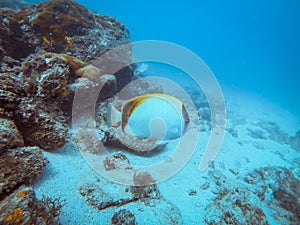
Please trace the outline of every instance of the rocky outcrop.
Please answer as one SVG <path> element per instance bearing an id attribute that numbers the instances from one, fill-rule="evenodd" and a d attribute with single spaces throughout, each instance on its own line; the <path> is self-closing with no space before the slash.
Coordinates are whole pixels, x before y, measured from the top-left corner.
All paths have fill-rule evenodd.
<path id="1" fill-rule="evenodd" d="M 17 147 L 19 147 L 24 145 L 24 141 L 23 138 L 18 129 L 14 123 L 14 122 L 8 119 L 0 118 L 0 154 L 3 150 Z"/>
<path id="2" fill-rule="evenodd" d="M 99 15 L 90 11 L 73 1 L 52 0 L 35 5 L 28 5 L 17 12 L 6 8 L 0 10 L 0 16 L 4 22 L 0 24 L 1 67 L 0 72 L 1 81 L 0 86 L 0 116 L 13 120 L 24 139 L 25 145 L 36 146 L 49 151 L 62 147 L 65 143 L 67 124 L 71 115 L 74 90 L 77 86 L 89 89 L 91 85 L 99 83 L 105 84 L 99 99 L 103 100 L 114 95 L 122 87 L 131 80 L 133 73 L 133 68 L 129 66 L 124 68 L 113 75 L 102 74 L 99 69 L 91 64 L 95 61 L 105 52 L 113 48 L 130 41 L 128 31 L 122 24 L 111 17 Z M 92 79 L 100 75 L 97 81 Z"/>
<path id="3" fill-rule="evenodd" d="M 244 179 L 245 182 L 251 185 L 251 189 L 257 194 L 262 202 L 266 204 L 271 212 L 271 216 L 277 220 L 279 224 L 300 224 L 300 180 L 296 178 L 292 171 L 286 168 L 282 167 L 267 167 L 255 171 L 247 175 Z"/>
<path id="4" fill-rule="evenodd" d="M 0 26 L 1 33 L 0 42 L 4 55 L 17 59 L 24 58 L 40 49 L 48 52 L 65 53 L 75 56 L 87 62 L 90 62 L 101 55 L 106 51 L 125 43 L 129 43 L 129 33 L 125 26 L 112 17 L 99 15 L 88 10 L 76 2 L 71 0 L 50 0 L 52 1 L 43 2 L 37 5 L 28 5 L 17 12 L 10 9 L 1 9 L 1 15 L 3 22 Z"/>
<path id="5" fill-rule="evenodd" d="M 0 8 L 0 74 L 0 174 L 0 209 L 1 213 L 0 224 L 59 224 L 54 218 L 58 216 L 60 205 L 58 201 L 52 201 L 46 198 L 41 202 L 35 200 L 33 191 L 29 187 L 34 179 L 45 167 L 47 160 L 43 157 L 42 150 L 53 151 L 61 147 L 66 143 L 67 133 L 72 112 L 72 107 L 75 88 L 82 88 L 88 89 L 98 83 L 105 84 L 98 100 L 104 100 L 112 96 L 132 79 L 134 66 L 128 66 L 113 74 L 105 74 L 96 66 L 99 57 L 109 50 L 123 44 L 129 43 L 129 33 L 125 26 L 110 16 L 103 16 L 90 11 L 74 1 L 70 0 L 51 0 L 35 5 L 25 5 L 19 1 L 5 1 L 0 3 L 0 7 L 11 7 L 9 8 Z M 130 48 L 125 56 L 131 58 Z"/>
<path id="6" fill-rule="evenodd" d="M 300 207 L 300 182 L 289 169 L 281 167 L 266 167 L 264 168 L 258 169 L 246 175 L 243 179 L 243 181 L 231 183 L 223 179 L 223 182 L 217 182 L 217 187 L 216 196 L 213 200 L 213 202 L 206 207 L 207 214 L 205 221 L 206 224 L 263 224 L 267 225 L 273 223 L 273 221 L 279 224 L 287 224 L 291 225 L 300 223 L 300 217 L 299 213 Z"/>
<path id="7" fill-rule="evenodd" d="M 37 54 L 29 57 L 24 61 L 16 61 L 6 56 L 2 64 L 2 70 L 0 74 L 2 81 L 0 85 L 0 101 L 2 108 L 2 116 L 7 117 L 14 121 L 21 133 L 24 139 L 25 145 L 34 146 L 38 146 L 43 149 L 48 150 L 54 150 L 64 145 L 67 128 L 67 117 L 63 114 L 67 104 L 71 97 L 66 95 L 71 93 L 67 88 L 67 84 L 70 74 L 67 64 L 58 59 L 56 60 L 55 64 L 51 65 L 46 63 L 45 58 L 41 55 Z"/>
<path id="8" fill-rule="evenodd" d="M 206 224 L 254 224 L 269 225 L 265 214 L 261 208 L 262 206 L 259 199 L 255 194 L 250 191 L 245 187 L 240 186 L 232 189 L 226 189 L 222 190 L 214 200 L 214 202 L 208 205 L 206 209 L 207 211 L 206 220 Z"/>
<path id="9" fill-rule="evenodd" d="M 0 203 L 0 212 L 1 210 L 0 219 L 0 223 L 10 225 L 16 224 L 21 225 L 33 224 L 50 225 L 55 225 L 59 224 L 58 217 L 62 205 L 59 199 L 52 200 L 45 197 L 42 201 L 39 201 L 35 198 L 34 193 L 32 188 L 25 186 L 21 186 L 10 195 L 4 199 Z"/>
<path id="10" fill-rule="evenodd" d="M 11 193 L 22 185 L 24 184 L 29 185 L 34 179 L 38 174 L 40 174 L 47 163 L 47 161 L 42 154 L 42 150 L 37 147 L 20 147 L 22 148 L 10 149 L 7 150 L 1 154 L 0 163 L 1 167 L 0 168 L 0 177 L 1 175 L 0 184 L 0 199 L 2 199 L 7 195 Z"/>

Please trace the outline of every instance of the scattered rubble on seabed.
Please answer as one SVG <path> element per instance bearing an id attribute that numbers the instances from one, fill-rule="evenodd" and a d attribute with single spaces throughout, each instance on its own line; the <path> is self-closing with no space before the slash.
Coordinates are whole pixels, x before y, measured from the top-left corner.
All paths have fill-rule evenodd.
<path id="1" fill-rule="evenodd" d="M 50 196 L 41 198 L 35 197 L 33 185 L 37 177 L 47 179 L 43 170 L 51 166 L 45 155 L 53 153 L 60 154 L 62 147 L 72 142 L 69 132 L 75 89 L 90 92 L 97 91 L 99 86 L 103 86 L 96 105 L 96 129 L 102 142 L 126 151 L 116 153 L 106 160 L 106 169 L 113 170 L 132 166 L 125 153 L 147 155 L 159 152 L 166 147 L 167 143 L 159 144 L 151 143 L 128 136 L 119 129 L 108 127 L 106 116 L 109 104 L 116 99 L 115 95 L 134 78 L 135 65 L 129 65 L 113 74 L 102 73 L 98 58 L 107 51 L 120 45 L 130 43 L 129 33 L 125 26 L 112 17 L 104 16 L 91 12 L 72 0 L 53 0 L 35 5 L 28 5 L 15 1 L 0 2 L 0 6 L 13 8 L 0 8 L 1 21 L 0 28 L 0 161 L 0 224 L 58 224 L 61 216 L 68 217 L 68 211 L 64 211 L 64 215 L 59 214 L 70 199 L 62 199 Z M 242 174 L 238 168 L 231 168 L 229 173 L 236 178 L 233 182 L 220 170 L 212 165 L 207 173 L 209 180 L 189 190 L 187 196 L 191 198 L 210 193 L 211 201 L 205 204 L 205 214 L 199 224 L 276 224 L 300 224 L 300 197 L 299 164 L 295 163 L 294 168 L 276 167 L 268 167 L 258 168 L 246 174 Z M 151 176 L 146 174 L 139 182 L 145 182 L 144 185 L 127 187 L 110 183 L 104 179 L 85 183 L 80 182 L 75 192 L 76 198 L 81 198 L 86 207 L 90 207 L 98 212 L 110 212 L 109 220 L 111 224 L 184 224 L 182 208 L 174 204 L 171 199 L 164 197 L 158 185 L 154 184 Z M 275 122 L 261 121 L 246 129 L 249 137 L 263 141 L 270 140 L 300 152 L 300 133 L 291 136 L 282 130 Z M 204 97 L 199 98 L 199 93 L 190 93 L 199 111 L 201 132 L 209 132 L 211 116 L 209 106 Z M 239 120 L 238 125 L 227 128 L 227 133 L 237 140 L 240 134 L 237 126 L 244 123 Z M 89 136 L 89 130 L 78 132 L 79 138 L 89 138 L 88 144 L 94 145 L 93 135 Z M 123 54 L 125 62 L 131 64 L 131 48 L 124 48 Z M 160 86 L 150 89 L 144 88 L 134 90 L 138 93 L 161 91 Z M 80 107 L 83 112 L 90 107 L 90 103 L 83 101 Z M 153 218 L 146 223 L 140 218 L 148 213 Z M 253 146 L 259 149 L 265 149 L 261 143 L 253 142 Z M 238 141 L 241 147 L 248 142 Z M 276 153 L 284 161 L 286 156 Z M 52 159 L 60 156 L 51 154 Z M 129 146 L 135 142 L 135 149 Z M 92 154 L 95 146 L 90 146 Z M 183 194 L 178 190 L 177 195 Z"/>

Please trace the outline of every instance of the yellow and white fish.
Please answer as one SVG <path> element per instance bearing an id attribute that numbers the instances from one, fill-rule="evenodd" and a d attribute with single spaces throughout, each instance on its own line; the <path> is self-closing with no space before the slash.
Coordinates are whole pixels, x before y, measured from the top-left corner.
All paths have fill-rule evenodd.
<path id="1" fill-rule="evenodd" d="M 121 108 L 121 110 L 117 110 L 113 105 L 111 108 L 109 118 L 110 118 L 111 126 L 116 127 L 121 127 L 124 132 L 139 138 L 149 138 L 161 140 L 169 140 L 178 138 L 182 136 L 186 130 L 190 122 L 190 120 L 186 108 L 181 100 L 174 96 L 167 94 L 155 93 L 137 96 L 126 101 Z"/>

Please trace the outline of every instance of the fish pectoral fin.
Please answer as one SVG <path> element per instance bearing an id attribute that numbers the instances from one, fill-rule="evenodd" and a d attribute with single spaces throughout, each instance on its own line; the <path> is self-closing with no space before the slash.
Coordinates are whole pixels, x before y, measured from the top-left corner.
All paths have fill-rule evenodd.
<path id="1" fill-rule="evenodd" d="M 108 125 L 109 126 L 113 127 L 117 127 L 121 125 L 121 120 L 122 120 L 121 116 L 122 116 L 120 111 L 119 111 L 115 108 L 113 104 L 110 104 L 107 111 Z"/>

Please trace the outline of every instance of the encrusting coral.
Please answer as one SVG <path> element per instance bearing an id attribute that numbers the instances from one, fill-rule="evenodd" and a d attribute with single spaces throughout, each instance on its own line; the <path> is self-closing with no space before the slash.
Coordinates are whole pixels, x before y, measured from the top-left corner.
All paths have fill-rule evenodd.
<path id="1" fill-rule="evenodd" d="M 129 66 L 115 74 L 100 74 L 100 70 L 92 62 L 104 53 L 113 48 L 130 42 L 128 30 L 119 22 L 108 16 L 102 16 L 88 10 L 73 0 L 52 0 L 35 5 L 26 5 L 18 11 L 7 8 L 0 8 L 0 121 L 1 125 L 0 132 L 0 212 L 0 224 L 59 224 L 54 218 L 58 216 L 60 207 L 56 200 L 52 203 L 49 199 L 43 203 L 36 201 L 33 191 L 22 187 L 22 185 L 30 185 L 34 179 L 46 165 L 47 161 L 43 156 L 42 150 L 53 151 L 63 146 L 66 142 L 74 95 L 74 88 L 88 88 L 95 85 L 95 81 L 105 84 L 98 99 L 105 99 L 114 95 L 116 91 L 130 81 L 133 75 L 133 68 Z"/>
<path id="2" fill-rule="evenodd" d="M 43 169 L 46 165 L 48 161 L 43 157 L 41 148 L 35 147 L 20 147 L 22 148 L 11 149 L 7 150 L 1 154 L 0 163 L 1 167 L 0 168 L 0 200 L 4 198 L 7 194 L 12 192 L 22 184 L 29 184 L 38 174 L 42 172 Z"/>
<path id="3" fill-rule="evenodd" d="M 111 219 L 111 224 L 114 225 L 122 224 L 129 225 L 137 225 L 135 217 L 130 211 L 122 209 L 122 210 L 119 211 L 115 213 Z"/>
<path id="4" fill-rule="evenodd" d="M 23 10 L 23 13 L 29 18 L 33 18 L 27 21 L 33 28 L 36 34 L 40 35 L 45 44 L 49 46 L 49 49 L 55 49 L 59 51 L 65 50 L 72 47 L 72 44 L 69 37 L 75 35 L 81 35 L 86 33 L 87 29 L 95 25 L 94 17 L 87 9 L 77 3 L 73 1 L 67 0 L 53 0 L 49 2 L 43 2 L 37 5 L 35 12 L 39 15 L 32 17 L 32 10 Z"/>
<path id="5" fill-rule="evenodd" d="M 4 150 L 6 149 L 23 146 L 24 145 L 24 141 L 22 136 L 13 121 L 4 118 L 0 118 L 0 153 Z"/>
<path id="6" fill-rule="evenodd" d="M 30 54 L 36 52 L 37 48 L 48 52 L 63 53 L 68 53 L 85 61 L 90 61 L 100 56 L 109 49 L 113 48 L 125 43 L 129 43 L 129 33 L 125 26 L 113 18 L 108 16 L 104 16 L 91 12 L 76 2 L 71 0 L 50 0 L 52 1 L 43 2 L 37 5 L 27 5 L 17 12 L 7 8 L 0 9 L 0 18 L 4 21 L 0 25 L 1 37 L 0 35 L 1 56 L 5 55 L 10 56 L 16 59 L 24 58 Z"/>
<path id="7" fill-rule="evenodd" d="M 63 202 L 59 199 L 54 199 L 44 198 L 41 200 L 36 199 L 32 188 L 28 186 L 22 185 L 11 194 L 0 202 L 0 212 L 1 210 L 0 219 L 0 224 L 14 225 L 19 224 L 17 225 L 35 224 L 54 225 L 59 224 L 58 218 Z"/>
<path id="8" fill-rule="evenodd" d="M 100 74 L 100 70 L 91 64 L 92 60 L 98 57 L 111 48 L 129 42 L 128 32 L 123 25 L 110 17 L 105 17 L 91 12 L 74 1 L 53 0 L 35 5 L 29 5 L 16 12 L 10 9 L 1 9 L 0 14 L 3 22 L 0 26 L 0 40 L 2 59 L 0 73 L 1 80 L 0 89 L 0 101 L 1 105 L 0 116 L 12 119 L 21 133 L 26 133 L 23 137 L 26 145 L 36 145 L 47 150 L 53 150 L 64 146 L 67 128 L 67 122 L 70 118 L 74 93 L 71 85 L 75 84 L 78 78 L 87 78 L 92 80 Z M 110 97 L 131 79 L 133 72 L 129 67 L 123 72 L 118 71 L 117 76 L 103 74 L 97 82 L 106 83 L 104 88 L 107 94 L 102 91 L 100 95 L 102 99 Z M 70 49 L 61 48 L 61 40 L 63 45 L 73 44 Z M 52 37 L 47 37 L 42 32 L 52 33 Z M 55 39 L 59 35 L 54 32 L 62 33 L 62 39 Z M 118 38 L 113 34 L 119 33 Z M 44 40 L 54 39 L 48 42 Z"/>
<path id="9" fill-rule="evenodd" d="M 61 59 L 66 63 L 69 65 L 70 69 L 74 70 L 75 75 L 78 77 L 86 77 L 90 79 L 93 79 L 100 75 L 100 69 L 81 60 L 77 58 L 66 54 L 62 54 L 52 53 L 48 52 L 50 53 L 46 53 L 43 55 L 47 58 L 55 57 Z M 48 60 L 48 64 L 52 64 L 51 58 L 49 62 Z"/>

